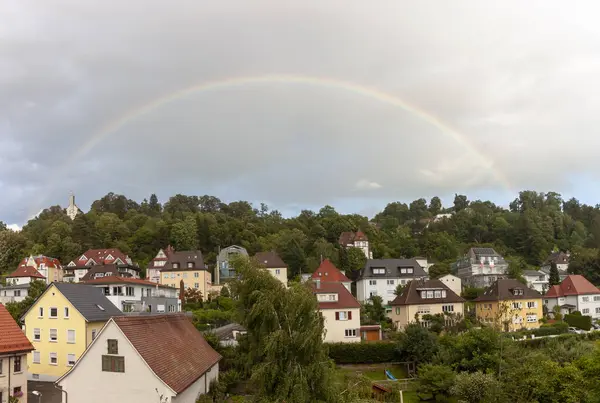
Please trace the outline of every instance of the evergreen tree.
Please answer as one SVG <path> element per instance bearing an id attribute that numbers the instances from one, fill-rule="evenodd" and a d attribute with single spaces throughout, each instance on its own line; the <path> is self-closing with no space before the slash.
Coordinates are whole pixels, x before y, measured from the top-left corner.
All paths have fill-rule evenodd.
<path id="1" fill-rule="evenodd" d="M 560 284 L 560 278 L 558 268 L 556 263 L 555 262 L 551 262 L 550 270 L 549 275 L 549 285 L 551 286 Z"/>

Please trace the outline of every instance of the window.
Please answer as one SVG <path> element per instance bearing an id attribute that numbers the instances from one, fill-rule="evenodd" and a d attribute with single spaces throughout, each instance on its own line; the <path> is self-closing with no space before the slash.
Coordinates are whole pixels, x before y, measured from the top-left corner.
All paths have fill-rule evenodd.
<path id="1" fill-rule="evenodd" d="M 549 302 L 549 301 L 547 298 L 545 301 L 546 306 L 548 304 Z"/>
<path id="2" fill-rule="evenodd" d="M 276 269 L 275 272 L 276 275 L 280 275 L 280 269 Z"/>
<path id="3" fill-rule="evenodd" d="M 527 322 L 530 323 L 536 323 L 538 321 L 537 316 L 538 315 L 534 315 L 528 314 L 527 317 Z"/>
<path id="4" fill-rule="evenodd" d="M 357 330 L 355 329 L 345 329 L 345 337 L 357 337 Z"/>
<path id="5" fill-rule="evenodd" d="M 74 366 L 75 364 L 76 358 L 75 354 L 67 354 L 67 366 Z"/>
<path id="6" fill-rule="evenodd" d="M 408 272 L 406 270 L 408 269 L 402 268 L 401 270 L 401 274 L 405 274 Z"/>
<path id="7" fill-rule="evenodd" d="M 418 313 L 421 314 L 429 314 L 430 312 L 430 307 L 428 306 L 418 306 Z"/>
<path id="8" fill-rule="evenodd" d="M 164 279 L 168 279 L 168 274 L 164 274 L 163 277 Z"/>
<path id="9" fill-rule="evenodd" d="M 400 313 L 400 307 L 396 307 L 396 314 L 399 315 Z"/>
<path id="10" fill-rule="evenodd" d="M 57 329 L 50 329 L 50 341 L 53 342 L 57 342 Z"/>
<path id="11" fill-rule="evenodd" d="M 395 281 L 393 280 L 387 280 L 387 285 L 394 285 Z"/>
<path id="12" fill-rule="evenodd" d="M 523 295 L 523 289 L 517 288 L 513 290 L 513 295 L 517 296 L 519 295 Z"/>
<path id="13" fill-rule="evenodd" d="M 427 291 L 427 297 L 425 298 L 433 298 L 434 294 L 434 292 L 432 291 Z"/>
<path id="14" fill-rule="evenodd" d="M 20 356 L 16 356 L 13 361 L 14 367 L 14 373 L 20 373 L 22 369 L 21 368 L 21 363 L 22 357 Z"/>
<path id="15" fill-rule="evenodd" d="M 171 279 L 174 279 L 175 277 L 175 273 L 171 273 Z"/>
<path id="16" fill-rule="evenodd" d="M 336 320 L 346 321 L 347 320 L 351 320 L 352 318 L 352 312 L 350 311 L 339 311 L 341 312 L 336 312 L 335 315 Z"/>
<path id="17" fill-rule="evenodd" d="M 172 268 L 174 269 L 178 269 L 179 267 L 179 263 L 172 263 Z"/>
<path id="18" fill-rule="evenodd" d="M 374 286 L 376 286 L 377 282 L 376 280 L 369 280 L 369 285 Z"/>
<path id="19" fill-rule="evenodd" d="M 64 310 L 64 318 L 69 318 L 69 307 L 65 307 Z"/>
<path id="20" fill-rule="evenodd" d="M 118 354 L 118 340 L 114 339 L 108 339 L 107 342 L 108 350 L 108 354 Z"/>
<path id="21" fill-rule="evenodd" d="M 38 311 L 38 317 L 42 318 L 44 313 L 44 311 L 43 307 L 40 307 Z"/>
<path id="22" fill-rule="evenodd" d="M 50 365 L 58 365 L 57 353 L 52 353 L 52 351 L 49 355 L 50 361 Z"/>
<path id="23" fill-rule="evenodd" d="M 40 341 L 41 339 L 41 329 L 39 328 L 34 328 L 33 333 L 33 337 L 34 341 Z"/>
<path id="24" fill-rule="evenodd" d="M 589 314 L 589 308 L 585 308 L 581 310 L 582 314 L 585 314 L 583 315 Z"/>
<path id="25" fill-rule="evenodd" d="M 596 307 L 598 308 L 595 308 L 595 312 L 598 314 L 600 314 L 600 307 Z"/>
<path id="26" fill-rule="evenodd" d="M 406 280 L 402 279 L 401 278 L 400 282 L 403 286 L 404 285 L 406 284 Z"/>
<path id="27" fill-rule="evenodd" d="M 385 274 L 385 268 L 373 268 L 373 274 Z"/>
<path id="28" fill-rule="evenodd" d="M 194 283 L 194 287 L 195 289 L 199 289 L 199 283 Z"/>
<path id="29" fill-rule="evenodd" d="M 75 341 L 75 337 L 76 335 L 75 330 L 67 330 L 67 343 L 71 344 L 77 342 Z"/>
<path id="30" fill-rule="evenodd" d="M 34 351 L 33 354 L 33 363 L 36 364 L 40 364 L 41 362 L 41 355 L 39 351 Z"/>
<path id="31" fill-rule="evenodd" d="M 435 290 L 434 293 L 434 298 L 440 298 L 442 297 L 442 293 L 441 290 Z"/>
<path id="32" fill-rule="evenodd" d="M 3 371 L 3 359 L 0 359 L 0 375 L 2 375 Z"/>
<path id="33" fill-rule="evenodd" d="M 589 302 L 589 297 L 585 296 L 586 297 L 582 297 L 582 302 Z"/>
<path id="34" fill-rule="evenodd" d="M 58 309 L 56 308 L 52 308 L 51 306 L 50 311 L 50 318 L 57 318 L 58 316 Z"/>
<path id="35" fill-rule="evenodd" d="M 527 302 L 527 308 L 531 309 L 533 308 L 537 308 L 537 302 L 535 301 L 531 301 Z"/>
<path id="36" fill-rule="evenodd" d="M 92 342 L 96 337 L 97 333 L 97 329 L 92 329 L 91 336 L 92 334 Z"/>
<path id="37" fill-rule="evenodd" d="M 19 290 L 14 290 L 14 296 L 16 297 L 20 297 L 21 295 L 21 291 Z"/>
<path id="38" fill-rule="evenodd" d="M 446 298 L 447 297 L 447 293 L 446 290 L 442 290 L 441 292 L 441 296 L 442 298 Z"/>
<path id="39" fill-rule="evenodd" d="M 512 305 L 513 309 L 521 309 L 522 307 L 522 303 L 520 302 L 514 302 Z"/>
<path id="40" fill-rule="evenodd" d="M 443 312 L 454 312 L 454 305 L 443 305 L 442 308 Z"/>
<path id="41" fill-rule="evenodd" d="M 18 396 L 22 395 L 22 389 L 19 385 L 19 387 L 14 387 L 13 390 L 13 396 Z"/>
<path id="42" fill-rule="evenodd" d="M 124 357 L 120 356 L 116 356 L 102 355 L 102 371 L 107 372 L 116 372 L 123 373 L 125 372 Z"/>
<path id="43" fill-rule="evenodd" d="M 600 296 L 595 296 L 593 297 L 595 302 L 600 301 Z"/>
<path id="44" fill-rule="evenodd" d="M 332 294 L 331 294 L 329 295 L 328 296 L 328 300 L 331 301 L 336 301 L 336 295 Z"/>
<path id="45" fill-rule="evenodd" d="M 194 275 L 195 278 L 199 278 L 199 272 L 195 272 Z"/>
<path id="46" fill-rule="evenodd" d="M 135 294 L 134 287 L 126 287 L 126 295 L 129 296 L 135 296 Z"/>

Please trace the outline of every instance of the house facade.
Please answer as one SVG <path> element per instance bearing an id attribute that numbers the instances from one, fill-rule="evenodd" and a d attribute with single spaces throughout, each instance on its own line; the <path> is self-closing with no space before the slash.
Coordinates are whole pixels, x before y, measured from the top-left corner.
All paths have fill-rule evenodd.
<path id="1" fill-rule="evenodd" d="M 253 257 L 256 262 L 262 267 L 263 267 L 274 277 L 287 287 L 288 278 L 287 277 L 288 269 L 288 265 L 283 262 L 283 261 L 277 253 L 273 251 L 269 252 L 259 252 Z"/>
<path id="2" fill-rule="evenodd" d="M 111 316 L 123 314 L 103 295 L 101 290 L 87 285 L 67 283 L 52 283 L 22 317 L 26 336 L 32 342 L 34 349 L 27 357 L 27 362 L 30 380 L 48 381 L 54 382 L 75 364 L 106 322 Z"/>
<path id="3" fill-rule="evenodd" d="M 543 297 L 545 305 L 549 312 L 553 312 L 555 306 L 559 306 L 562 314 L 567 314 L 578 310 L 583 315 L 590 316 L 594 319 L 600 319 L 600 290 L 581 275 L 567 275 L 560 285 L 553 285 Z"/>
<path id="4" fill-rule="evenodd" d="M 240 246 L 232 245 L 219 251 L 216 261 L 215 275 L 215 279 L 214 283 L 218 285 L 226 281 L 235 277 L 235 270 L 230 266 L 230 260 L 239 255 L 249 257 L 248 253 L 246 249 Z"/>
<path id="5" fill-rule="evenodd" d="M 27 386 L 28 377 L 27 356 L 34 348 L 22 331 L 11 315 L 6 309 L 4 305 L 0 304 L 0 403 L 8 402 L 9 395 L 19 398 L 19 402 L 27 403 L 28 384 Z"/>
<path id="6" fill-rule="evenodd" d="M 369 241 L 367 235 L 360 231 L 355 232 L 342 232 L 339 239 L 339 244 L 344 248 L 354 247 L 360 249 L 365 255 L 366 259 L 372 259 L 372 253 L 370 249 Z"/>
<path id="7" fill-rule="evenodd" d="M 46 282 L 46 278 L 37 271 L 34 267 L 26 266 L 19 266 L 16 270 L 6 277 L 6 285 L 21 285 L 28 284 L 35 280 Z"/>
<path id="8" fill-rule="evenodd" d="M 557 251 L 559 252 L 552 252 L 544 262 L 541 267 L 545 271 L 549 271 L 552 263 L 555 263 L 559 272 L 567 274 L 568 270 L 570 258 L 570 252 Z"/>
<path id="9" fill-rule="evenodd" d="M 161 271 L 165 266 L 167 262 L 168 258 L 168 254 L 174 252 L 173 247 L 169 245 L 165 250 L 160 249 L 156 256 L 150 261 L 146 273 L 146 279 L 155 283 L 160 283 L 160 275 Z"/>
<path id="10" fill-rule="evenodd" d="M 107 265 L 124 266 L 131 267 L 127 271 L 131 272 L 131 275 L 139 278 L 139 269 L 135 266 L 130 258 L 118 249 L 114 248 L 110 249 L 91 249 L 87 251 L 77 259 L 70 262 L 65 268 L 64 281 L 75 282 L 79 282 L 88 272 L 93 267 Z"/>
<path id="11" fill-rule="evenodd" d="M 523 273 L 523 277 L 526 281 L 528 286 L 543 294 L 549 289 L 549 274 L 544 272 L 540 270 L 525 270 Z"/>
<path id="12" fill-rule="evenodd" d="M 313 281 L 319 280 L 321 283 L 328 282 L 342 283 L 347 290 L 351 292 L 351 281 L 346 277 L 344 273 L 337 268 L 329 259 L 324 259 L 312 275 L 311 277 Z"/>
<path id="13" fill-rule="evenodd" d="M 41 255 L 36 256 L 30 256 L 22 260 L 19 266 L 32 267 L 34 268 L 45 278 L 46 284 L 63 281 L 64 272 L 63 267 L 58 259 Z"/>
<path id="14" fill-rule="evenodd" d="M 462 292 L 462 282 L 460 278 L 451 274 L 448 274 L 443 276 L 438 279 L 454 292 L 456 294 L 460 296 Z"/>
<path id="15" fill-rule="evenodd" d="M 416 280 L 410 282 L 400 295 L 395 298 L 390 304 L 393 309 L 388 314 L 394 325 L 397 330 L 402 330 L 409 324 L 415 322 L 418 316 L 419 322 L 423 327 L 429 327 L 430 321 L 424 316 L 441 314 L 444 315 L 446 323 L 449 325 L 453 323 L 464 315 L 464 306 L 465 300 L 454 292 L 443 282 L 439 280 Z"/>
<path id="16" fill-rule="evenodd" d="M 80 278 L 79 282 L 86 282 L 90 280 L 97 279 L 105 277 L 116 276 L 127 278 L 138 279 L 140 278 L 139 271 L 140 273 L 139 267 L 133 265 L 127 264 L 103 264 L 90 267 L 84 276 Z"/>
<path id="17" fill-rule="evenodd" d="M 456 263 L 458 277 L 460 277 L 464 285 L 476 287 L 487 287 L 494 283 L 498 279 L 506 278 L 506 272 L 508 268 L 508 264 L 503 257 L 498 254 L 493 248 L 478 248 L 474 247 L 469 249 L 468 253 Z"/>
<path id="18" fill-rule="evenodd" d="M 393 300 L 397 297 L 394 293 L 399 284 L 406 285 L 409 281 L 427 279 L 427 274 L 415 259 L 369 259 L 360 273 L 356 283 L 357 295 L 357 299 L 362 302 L 366 301 L 372 296 L 381 296 L 385 305 Z"/>
<path id="19" fill-rule="evenodd" d="M 15 285 L 5 286 L 0 286 L 0 303 L 5 304 L 11 302 L 20 302 L 25 299 L 28 295 L 30 284 L 28 283 L 26 284 Z"/>
<path id="20" fill-rule="evenodd" d="M 153 312 L 157 313 L 176 312 L 181 312 L 181 304 L 178 298 L 178 289 L 163 285 L 160 285 L 147 280 L 138 279 L 114 276 L 110 276 L 81 282 L 88 285 L 101 289 L 105 297 L 113 303 L 117 308 L 123 312 Z"/>
<path id="21" fill-rule="evenodd" d="M 528 287 L 517 280 L 513 279 L 499 279 L 486 289 L 483 294 L 474 300 L 476 313 L 476 316 L 480 322 L 487 325 L 503 331 L 514 331 L 522 329 L 535 329 L 540 327 L 539 320 L 543 317 L 542 296 L 540 293 Z"/>
<path id="22" fill-rule="evenodd" d="M 312 283 L 313 292 L 317 299 L 319 310 L 324 319 L 324 326 L 325 330 L 324 339 L 325 342 L 340 342 L 349 343 L 361 341 L 360 327 L 360 304 L 342 283 L 330 282 L 322 282 L 318 279 Z"/>
<path id="23" fill-rule="evenodd" d="M 211 275 L 204 265 L 203 256 L 201 251 L 198 250 L 194 251 L 176 251 L 168 255 L 168 259 L 161 273 L 161 279 L 160 284 L 179 289 L 182 279 L 184 284 L 184 288 L 194 288 L 201 292 L 204 298 L 208 296 L 212 283 Z"/>
<path id="24" fill-rule="evenodd" d="M 111 318 L 82 357 L 70 371 L 59 379 L 57 383 L 67 394 L 63 394 L 63 402 L 67 403 L 66 395 L 71 402 L 102 403 L 109 402 L 146 403 L 150 402 L 195 403 L 200 395 L 209 392 L 211 382 L 218 379 L 220 355 L 210 347 L 202 335 L 185 315 L 181 314 L 138 316 Z M 153 337 L 152 343 L 148 343 L 149 334 Z"/>

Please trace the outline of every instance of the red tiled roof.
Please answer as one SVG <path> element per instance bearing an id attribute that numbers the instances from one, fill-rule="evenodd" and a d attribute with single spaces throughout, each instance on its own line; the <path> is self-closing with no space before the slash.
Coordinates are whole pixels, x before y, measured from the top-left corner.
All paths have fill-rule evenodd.
<path id="1" fill-rule="evenodd" d="M 3 329 L 0 332 L 0 353 L 2 354 L 12 352 L 28 352 L 34 350 L 34 348 L 21 329 L 7 310 L 3 304 L 0 304 L 0 329 Z"/>
<path id="2" fill-rule="evenodd" d="M 172 389 L 177 393 L 181 393 L 223 358 L 209 345 L 201 334 L 184 314 L 167 314 L 152 316 L 131 316 L 113 317 L 114 321 L 155 374 Z"/>
<path id="3" fill-rule="evenodd" d="M 49 267 L 60 267 L 61 265 L 59 259 L 41 255 L 39 256 L 33 256 L 34 261 L 35 261 L 38 266 L 43 263 L 44 264 Z M 28 258 L 24 258 L 21 262 L 20 265 L 26 265 L 26 264 L 30 257 L 26 257 Z"/>
<path id="4" fill-rule="evenodd" d="M 312 279 L 319 279 L 323 282 L 350 282 L 350 280 L 332 263 L 329 259 L 325 259 L 320 265 L 317 269 L 312 275 Z"/>
<path id="5" fill-rule="evenodd" d="M 147 286 L 170 288 L 170 287 L 146 280 L 141 279 L 124 277 L 118 276 L 108 276 L 89 280 L 82 280 L 79 282 L 92 285 L 97 284 L 130 284 L 149 285 Z"/>
<path id="6" fill-rule="evenodd" d="M 341 282 L 321 282 L 318 289 L 316 283 L 312 284 L 314 294 L 318 294 L 322 293 L 327 294 L 338 293 L 338 300 L 334 302 L 324 301 L 318 301 L 319 309 L 335 309 L 356 308 L 360 308 L 360 304 Z"/>
<path id="7" fill-rule="evenodd" d="M 600 294 L 600 290 L 591 283 L 584 277 L 581 275 L 569 275 L 560 283 L 562 284 L 552 286 L 545 295 L 545 297 L 560 297 L 572 295 L 593 294 Z"/>
<path id="8" fill-rule="evenodd" d="M 79 259 L 74 261 L 77 266 L 83 266 L 89 259 L 93 259 L 96 264 L 113 263 L 117 258 L 126 263 L 127 261 L 127 256 L 118 249 L 114 248 L 110 249 L 91 249 L 82 254 L 80 257 L 85 256 L 87 260 L 83 260 Z M 113 260 L 105 260 L 109 255 L 115 259 Z"/>
<path id="9" fill-rule="evenodd" d="M 345 246 L 349 244 L 353 243 L 356 241 L 368 241 L 368 240 L 367 236 L 361 231 L 357 231 L 359 232 L 342 232 L 339 239 L 339 244 Z"/>
<path id="10" fill-rule="evenodd" d="M 14 272 L 10 274 L 7 278 L 22 277 L 30 277 L 44 279 L 46 278 L 33 267 L 29 266 L 19 266 Z"/>

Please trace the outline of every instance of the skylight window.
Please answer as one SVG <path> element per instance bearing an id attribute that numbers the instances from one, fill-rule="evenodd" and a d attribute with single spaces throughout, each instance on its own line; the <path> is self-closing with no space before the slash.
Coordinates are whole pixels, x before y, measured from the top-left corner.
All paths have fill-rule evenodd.
<path id="1" fill-rule="evenodd" d="M 96 304 L 96 305 L 101 311 L 105 311 L 105 309 L 100 305 Z"/>

